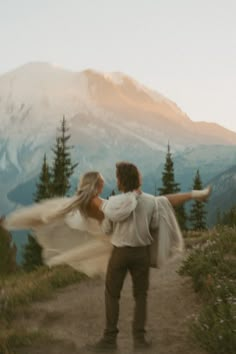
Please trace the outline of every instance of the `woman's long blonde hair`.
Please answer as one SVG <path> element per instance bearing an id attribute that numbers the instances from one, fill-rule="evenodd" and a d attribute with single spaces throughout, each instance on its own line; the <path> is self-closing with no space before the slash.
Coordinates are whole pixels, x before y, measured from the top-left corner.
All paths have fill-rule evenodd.
<path id="1" fill-rule="evenodd" d="M 92 171 L 85 173 L 81 178 L 78 187 L 76 195 L 76 199 L 68 206 L 64 209 L 62 210 L 61 215 L 64 215 L 71 211 L 78 208 L 82 215 L 86 216 L 87 218 L 88 214 L 88 210 L 90 202 L 98 193 L 102 177 L 100 173 L 96 171 Z"/>

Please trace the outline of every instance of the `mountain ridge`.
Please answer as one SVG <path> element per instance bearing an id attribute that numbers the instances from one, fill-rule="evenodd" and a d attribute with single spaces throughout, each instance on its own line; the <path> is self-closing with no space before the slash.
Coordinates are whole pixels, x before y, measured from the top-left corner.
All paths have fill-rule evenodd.
<path id="1" fill-rule="evenodd" d="M 193 163 L 187 159 L 187 163 L 182 165 L 184 178 L 184 170 L 189 175 L 188 163 L 197 167 L 199 163 L 208 166 L 210 176 L 214 176 L 212 172 L 221 172 L 232 164 L 235 156 L 236 134 L 214 123 L 194 122 L 171 100 L 122 73 L 103 73 L 90 69 L 79 72 L 75 72 L 56 67 L 46 63 L 30 63 L 0 76 L 0 177 L 4 184 L 0 189 L 5 207 L 8 199 L 9 204 L 6 208 L 11 209 L 15 207 L 7 197 L 8 193 L 38 175 L 44 153 L 48 155 L 50 160 L 51 149 L 63 116 L 65 116 L 71 133 L 71 140 L 74 147 L 73 158 L 81 163 L 77 174 L 95 168 L 102 171 L 107 181 L 113 181 L 114 173 L 113 168 L 116 160 L 130 160 L 137 164 L 146 175 L 155 173 L 155 169 L 163 163 L 165 156 L 167 143 L 170 142 L 172 152 L 178 156 L 181 166 L 181 160 L 185 159 L 188 149 L 202 151 L 202 156 L 192 154 Z M 220 157 L 218 161 L 213 158 L 218 152 Z M 216 164 L 222 163 L 222 168 Z"/>

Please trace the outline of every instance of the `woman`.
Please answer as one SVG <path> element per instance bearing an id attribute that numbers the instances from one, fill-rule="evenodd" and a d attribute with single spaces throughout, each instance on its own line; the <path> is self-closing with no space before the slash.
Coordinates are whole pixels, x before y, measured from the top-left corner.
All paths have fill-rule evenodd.
<path id="1" fill-rule="evenodd" d="M 102 192 L 104 184 L 104 180 L 100 173 L 92 171 L 84 174 L 81 178 L 76 195 L 72 197 L 54 198 L 37 203 L 31 206 L 19 209 L 13 212 L 6 217 L 2 219 L 1 225 L 8 230 L 31 229 L 34 233 L 38 242 L 43 247 L 43 254 L 44 262 L 49 266 L 66 263 L 90 276 L 98 274 L 104 274 L 109 256 L 111 247 L 108 237 L 101 232 L 100 227 L 100 223 L 104 217 L 103 212 L 99 209 L 104 200 L 98 197 Z"/>
<path id="2" fill-rule="evenodd" d="M 33 229 L 39 243 L 43 248 L 44 262 L 50 266 L 63 263 L 66 263 L 90 276 L 97 274 L 105 274 L 107 264 L 111 250 L 110 238 L 101 231 L 100 225 L 105 216 L 114 221 L 118 218 L 124 218 L 132 212 L 136 205 L 136 196 L 142 191 L 138 188 L 134 193 L 126 193 L 122 195 L 112 197 L 107 200 L 100 198 L 104 185 L 104 180 L 101 174 L 95 170 L 84 174 L 81 179 L 79 185 L 78 190 L 75 196 L 68 198 L 55 198 L 41 202 L 32 206 L 15 211 L 1 221 L 1 225 L 9 230 L 20 229 Z M 204 200 L 209 196 L 211 190 L 208 188 L 201 191 L 193 191 L 185 193 L 171 194 L 164 197 L 156 197 L 161 216 L 160 221 L 160 236 L 159 244 L 168 245 L 168 249 L 174 242 L 176 250 L 182 250 L 182 237 L 171 206 L 182 204 L 191 199 Z M 159 251 L 159 258 L 164 262 L 168 257 L 169 249 L 164 251 L 164 245 Z"/>

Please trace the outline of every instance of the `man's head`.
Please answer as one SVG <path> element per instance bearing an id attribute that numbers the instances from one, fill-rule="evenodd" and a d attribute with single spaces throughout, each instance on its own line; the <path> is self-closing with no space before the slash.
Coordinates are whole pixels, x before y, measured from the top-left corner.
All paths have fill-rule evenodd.
<path id="1" fill-rule="evenodd" d="M 127 162 L 120 162 L 116 163 L 116 169 L 117 185 L 119 190 L 123 192 L 127 192 L 132 191 L 138 189 L 141 185 L 141 175 L 138 169 L 134 164 Z"/>

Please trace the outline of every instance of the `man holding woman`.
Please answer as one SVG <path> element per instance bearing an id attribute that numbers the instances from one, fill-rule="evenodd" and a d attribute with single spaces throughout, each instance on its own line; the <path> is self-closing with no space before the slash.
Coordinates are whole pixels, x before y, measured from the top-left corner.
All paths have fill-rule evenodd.
<path id="1" fill-rule="evenodd" d="M 129 271 L 132 279 L 133 289 L 133 294 L 135 301 L 135 306 L 132 327 L 133 340 L 135 349 L 145 349 L 149 348 L 151 344 L 145 337 L 145 329 L 147 309 L 147 295 L 149 284 L 150 259 L 152 247 L 156 258 L 157 254 L 157 247 L 153 241 L 160 237 L 159 244 L 159 255 L 163 258 L 162 252 L 165 252 L 165 247 L 161 246 L 162 241 L 173 243 L 176 250 L 182 250 L 182 238 L 171 207 L 167 204 L 178 205 L 192 199 L 204 200 L 209 196 L 210 188 L 203 191 L 193 191 L 189 193 L 183 193 L 168 195 L 164 197 L 154 197 L 141 191 L 141 175 L 138 169 L 134 164 L 127 162 L 121 162 L 116 164 L 116 173 L 118 189 L 125 194 L 134 193 L 137 202 L 134 208 L 125 219 L 119 220 L 114 218 L 106 212 L 107 204 L 102 207 L 105 213 L 105 217 L 101 225 L 103 230 L 106 234 L 111 235 L 111 241 L 113 248 L 107 269 L 105 287 L 105 297 L 106 325 L 102 339 L 91 348 L 95 351 L 108 351 L 115 350 L 117 346 L 116 338 L 118 333 L 119 303 L 120 295 L 126 275 Z M 164 230 L 160 230 L 162 220 L 170 220 L 170 227 L 175 239 L 163 240 L 163 235 L 166 231 L 166 225 L 164 225 Z M 172 250 L 170 245 L 167 254 Z M 118 196 L 111 199 L 120 198 Z M 169 257 L 169 254 L 163 256 Z M 161 208 L 166 209 L 161 211 Z"/>
<path id="2" fill-rule="evenodd" d="M 40 235 L 40 230 L 46 226 L 63 219 L 70 228 L 93 233 L 90 229 L 91 223 L 96 223 L 95 228 L 100 229 L 108 236 L 105 243 L 102 239 L 101 247 L 105 261 L 104 272 L 108 261 L 105 286 L 106 325 L 102 339 L 90 348 L 99 352 L 116 350 L 117 342 L 120 294 L 127 272 L 131 274 L 133 285 L 133 293 L 135 301 L 135 307 L 132 328 L 134 346 L 137 350 L 147 348 L 151 345 L 145 338 L 145 331 L 147 304 L 147 295 L 149 284 L 149 271 L 153 253 L 159 264 L 161 260 L 165 261 L 170 255 L 182 250 L 183 240 L 171 206 L 181 204 L 192 199 L 204 200 L 210 195 L 210 188 L 200 191 L 196 191 L 168 195 L 164 197 L 154 197 L 141 191 L 141 175 L 138 169 L 134 164 L 127 162 L 116 163 L 117 186 L 123 195 L 113 196 L 108 201 L 100 198 L 103 189 L 104 181 L 99 172 L 88 172 L 82 176 L 76 196 L 65 199 L 57 199 L 45 202 L 25 210 L 14 213 L 2 221 L 2 225 L 8 229 L 25 228 L 34 228 Z M 72 253 L 82 262 L 89 263 L 91 271 L 91 258 L 94 257 L 93 265 L 97 268 L 97 262 L 101 259 L 95 257 L 99 247 L 95 246 L 95 253 L 91 252 L 91 245 L 87 246 L 85 241 L 79 251 Z M 80 214 L 80 220 L 75 227 L 72 219 Z M 59 263 L 66 260 L 70 265 L 70 258 L 59 257 Z M 47 239 L 53 238 L 50 233 Z M 63 238 L 68 238 L 66 233 Z M 110 241 L 112 245 L 111 251 Z"/>

